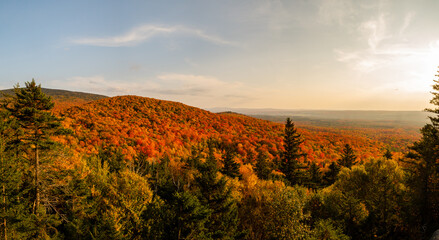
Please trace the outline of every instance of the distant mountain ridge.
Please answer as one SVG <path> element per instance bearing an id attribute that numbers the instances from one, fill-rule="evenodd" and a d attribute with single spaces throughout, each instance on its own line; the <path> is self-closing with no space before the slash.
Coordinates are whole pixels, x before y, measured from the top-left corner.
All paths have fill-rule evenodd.
<path id="1" fill-rule="evenodd" d="M 46 94 L 52 97 L 53 101 L 55 102 L 55 106 L 54 111 L 59 112 L 64 111 L 64 110 L 74 106 L 78 106 L 86 103 L 102 99 L 108 98 L 107 96 L 96 94 L 88 93 L 73 91 L 57 89 L 42 88 L 42 91 Z M 8 94 L 9 95 L 13 95 L 14 93 L 13 89 L 8 89 L 4 90 L 0 90 L 0 93 Z"/>
<path id="2" fill-rule="evenodd" d="M 297 110 L 275 109 L 258 109 L 236 108 L 211 108 L 210 111 L 215 112 L 221 112 L 230 111 L 247 115 L 263 119 L 277 122 L 282 121 L 287 117 L 291 117 L 296 121 L 311 121 L 319 125 L 323 122 L 326 124 L 336 121 L 343 121 L 344 125 L 350 122 L 373 122 L 382 124 L 405 125 L 412 125 L 418 127 L 422 126 L 429 121 L 428 120 L 429 113 L 421 111 L 396 111 L 374 110 Z"/>
<path id="3" fill-rule="evenodd" d="M 107 98 L 108 96 L 96 94 L 82 92 L 65 90 L 59 89 L 42 88 L 42 91 L 46 94 L 54 98 L 55 99 L 62 99 L 75 98 L 82 99 L 88 101 L 92 101 Z M 14 94 L 13 89 L 7 89 L 3 90 L 0 90 L 1 93 L 10 94 Z"/>

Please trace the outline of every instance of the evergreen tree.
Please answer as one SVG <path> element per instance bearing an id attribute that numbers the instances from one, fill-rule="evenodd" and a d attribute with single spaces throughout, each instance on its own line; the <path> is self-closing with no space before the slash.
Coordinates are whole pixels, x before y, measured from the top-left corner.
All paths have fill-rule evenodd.
<path id="1" fill-rule="evenodd" d="M 304 180 L 304 174 L 303 169 L 305 168 L 301 162 L 298 162 L 300 158 L 307 155 L 301 152 L 300 146 L 303 141 L 300 134 L 297 131 L 291 119 L 287 118 L 285 126 L 284 139 L 284 150 L 281 156 L 281 164 L 280 169 L 285 175 L 287 181 L 292 185 L 299 184 L 303 184 Z"/>
<path id="2" fill-rule="evenodd" d="M 211 214 L 205 225 L 207 232 L 205 237 L 215 239 L 233 239 L 240 234 L 237 230 L 238 220 L 237 201 L 233 198 L 231 187 L 227 185 L 227 181 L 225 177 L 218 178 L 218 172 L 216 160 L 214 156 L 212 147 L 209 147 L 209 155 L 205 162 L 199 165 L 198 168 L 200 175 L 196 177 L 195 181 L 199 189 L 198 192 L 201 203 L 210 209 Z"/>
<path id="3" fill-rule="evenodd" d="M 153 177 L 150 179 L 156 190 L 153 204 L 149 205 L 143 213 L 142 218 L 146 226 L 142 231 L 142 237 L 146 239 L 201 239 L 205 238 L 206 230 L 205 225 L 211 213 L 210 209 L 199 201 L 198 191 L 191 191 L 189 183 L 185 177 L 185 173 L 178 173 L 182 175 L 177 175 L 169 169 L 169 159 L 165 158 L 153 166 L 149 167 L 149 172 Z M 191 158 L 186 159 L 185 172 L 192 171 L 191 167 L 200 165 L 198 157 L 194 153 Z"/>
<path id="4" fill-rule="evenodd" d="M 51 177 L 46 174 L 47 167 L 53 159 L 45 156 L 41 158 L 40 153 L 44 151 L 46 152 L 56 145 L 50 138 L 55 135 L 67 133 L 67 131 L 61 127 L 61 119 L 55 116 L 52 112 L 54 105 L 51 98 L 43 93 L 40 86 L 33 80 L 26 83 L 24 88 L 20 88 L 18 84 L 14 89 L 15 95 L 11 96 L 5 100 L 4 105 L 5 110 L 10 114 L 8 120 L 17 124 L 17 129 L 16 134 L 13 139 L 8 144 L 16 149 L 16 155 L 19 159 L 23 159 L 24 165 L 28 164 L 31 166 L 23 169 L 23 176 L 24 182 L 21 190 L 21 194 L 25 194 L 20 201 L 28 201 L 28 204 L 31 208 L 29 212 L 21 216 L 20 228 L 24 238 L 46 238 L 57 235 L 58 233 L 55 227 L 60 224 L 60 217 L 55 208 L 54 199 L 57 195 L 50 195 L 50 190 L 46 189 L 49 185 L 55 186 L 49 182 Z M 43 160 L 44 167 L 40 166 Z"/>
<path id="5" fill-rule="evenodd" d="M 338 164 L 343 167 L 350 168 L 357 163 L 356 162 L 357 157 L 349 144 L 345 144 L 345 147 L 344 147 L 341 159 L 338 160 Z"/>
<path id="6" fill-rule="evenodd" d="M 22 166 L 15 155 L 13 149 L 7 147 L 7 143 L 10 141 L 14 134 L 14 122 L 8 121 L 9 115 L 6 111 L 1 111 L 0 114 L 0 185 L 1 189 L 0 210 L 0 239 L 17 238 L 21 237 L 17 231 L 17 222 L 19 222 L 19 216 L 23 216 L 23 209 L 25 209 L 25 204 L 18 199 L 23 196 L 22 187 Z"/>
<path id="7" fill-rule="evenodd" d="M 308 170 L 308 176 L 309 176 L 308 180 L 308 184 L 307 184 L 309 188 L 316 189 L 320 187 L 322 183 L 322 175 L 319 166 L 315 163 L 313 162 L 310 166 Z"/>
<path id="8" fill-rule="evenodd" d="M 226 147 L 222 158 L 223 163 L 223 167 L 220 172 L 232 178 L 239 177 L 241 177 L 241 174 L 239 172 L 239 165 L 235 160 L 235 155 L 234 150 L 230 147 Z"/>
<path id="9" fill-rule="evenodd" d="M 323 180 L 326 186 L 330 186 L 331 185 L 337 180 L 337 176 L 340 171 L 340 166 L 338 166 L 336 162 L 332 162 L 329 166 L 329 170 L 324 174 Z"/>
<path id="10" fill-rule="evenodd" d="M 383 156 L 385 158 L 389 160 L 390 159 L 392 159 L 393 155 L 389 149 L 386 149 L 386 151 Z"/>
<path id="11" fill-rule="evenodd" d="M 260 152 L 259 152 L 255 167 L 255 168 L 258 178 L 265 180 L 267 180 L 268 179 L 271 172 L 271 170 L 269 164 L 267 160 L 267 156 L 264 153 Z"/>
<path id="12" fill-rule="evenodd" d="M 410 212 L 416 213 L 412 217 L 412 225 L 417 223 L 419 229 L 423 228 L 422 234 L 425 239 L 435 230 L 439 227 L 439 170 L 439 86 L 439 80 L 434 80 L 433 90 L 433 98 L 429 102 L 437 108 L 431 109 L 425 109 L 426 111 L 434 114 L 434 116 L 430 116 L 430 123 L 426 124 L 421 130 L 422 138 L 410 147 L 411 152 L 406 156 L 409 158 L 404 161 L 408 164 L 407 172 L 409 172 L 409 184 L 413 192 L 412 197 L 412 205 L 416 208 Z"/>
<path id="13" fill-rule="evenodd" d="M 23 133 L 20 137 L 20 142 L 29 150 L 33 153 L 32 160 L 33 158 L 34 180 L 33 182 L 34 188 L 33 214 L 38 214 L 38 210 L 40 206 L 40 194 L 41 190 L 40 181 L 40 151 L 50 148 L 55 143 L 49 138 L 52 136 L 61 133 L 62 128 L 61 123 L 61 119 L 55 116 L 51 111 L 54 106 L 54 104 L 50 96 L 46 96 L 41 89 L 41 85 L 37 85 L 34 79 L 31 80 L 33 81 L 25 83 L 26 87 L 21 89 L 18 85 L 14 88 L 15 95 L 9 105 L 6 105 L 6 109 L 10 112 L 11 116 L 16 120 Z"/>

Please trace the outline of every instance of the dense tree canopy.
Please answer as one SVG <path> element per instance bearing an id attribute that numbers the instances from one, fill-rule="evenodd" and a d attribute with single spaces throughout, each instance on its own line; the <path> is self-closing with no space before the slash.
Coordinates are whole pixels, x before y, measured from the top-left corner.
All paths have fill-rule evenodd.
<path id="1" fill-rule="evenodd" d="M 438 224 L 438 120 L 434 119 L 421 130 L 422 138 L 410 147 L 410 152 L 405 159 L 386 144 L 359 136 L 338 135 L 325 128 L 319 128 L 312 132 L 296 127 L 289 117 L 284 126 L 232 113 L 215 114 L 181 104 L 131 96 L 102 99 L 65 110 L 62 119 L 53 112 L 54 102 L 42 92 L 41 87 L 32 80 L 23 88 L 16 88 L 12 98 L 5 99 L 0 116 L 0 227 L 2 239 L 312 239 L 427 239 Z M 57 135 L 66 132 L 64 128 L 72 130 L 73 134 L 61 137 Z M 431 110 L 438 115 L 439 110 Z"/>

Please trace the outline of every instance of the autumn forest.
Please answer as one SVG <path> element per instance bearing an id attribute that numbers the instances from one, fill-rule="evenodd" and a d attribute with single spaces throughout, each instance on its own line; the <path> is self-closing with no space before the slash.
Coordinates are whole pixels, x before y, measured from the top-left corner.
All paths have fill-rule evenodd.
<path id="1" fill-rule="evenodd" d="M 263 120 L 232 112 L 214 113 L 180 103 L 136 96 L 111 97 L 43 88 L 33 80 L 11 90 L 3 91 L 0 127 L 0 214 L 2 239 L 333 239 L 428 239 L 439 226 L 439 85 L 436 80 L 431 103 L 438 108 L 427 110 L 433 113 L 429 123 L 415 133 L 398 130 L 358 128 L 348 130 L 295 124 L 293 116 L 280 123 Z"/>

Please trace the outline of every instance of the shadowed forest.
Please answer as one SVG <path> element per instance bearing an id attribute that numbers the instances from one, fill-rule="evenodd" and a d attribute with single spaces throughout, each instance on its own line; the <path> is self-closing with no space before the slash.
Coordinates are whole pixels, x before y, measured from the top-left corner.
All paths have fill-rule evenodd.
<path id="1" fill-rule="evenodd" d="M 297 125 L 292 118 L 263 120 L 232 112 L 214 113 L 179 103 L 135 96 L 111 97 L 58 90 L 43 89 L 34 80 L 3 92 L 0 127 L 1 239 L 333 239 L 428 239 L 439 226 L 439 82 L 435 81 L 432 103 L 437 108 L 426 110 L 432 114 L 428 123 L 418 130 L 381 125 L 377 127 L 347 126 L 340 122 L 325 125 L 302 119 Z"/>

